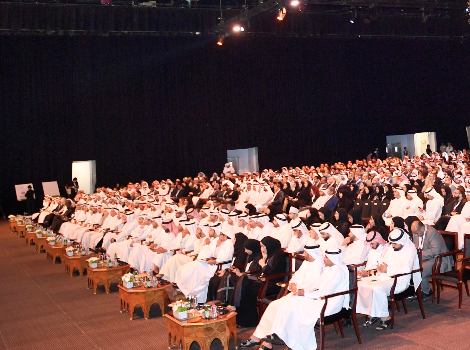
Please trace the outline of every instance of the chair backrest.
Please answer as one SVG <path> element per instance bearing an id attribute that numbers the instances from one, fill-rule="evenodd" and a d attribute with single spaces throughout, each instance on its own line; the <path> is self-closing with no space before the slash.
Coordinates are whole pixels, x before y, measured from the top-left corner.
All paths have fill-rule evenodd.
<path id="1" fill-rule="evenodd" d="M 452 232 L 440 230 L 438 232 L 440 233 L 443 238 L 446 245 L 448 251 L 452 251 L 456 249 L 458 249 L 458 236 L 457 232 Z"/>
<path id="2" fill-rule="evenodd" d="M 469 257 L 470 255 L 470 234 L 465 234 L 464 237 L 464 245 L 463 258 Z"/>

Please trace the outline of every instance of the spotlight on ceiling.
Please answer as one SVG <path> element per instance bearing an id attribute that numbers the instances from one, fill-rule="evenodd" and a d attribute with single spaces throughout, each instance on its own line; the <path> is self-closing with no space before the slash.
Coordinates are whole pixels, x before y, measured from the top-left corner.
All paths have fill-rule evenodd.
<path id="1" fill-rule="evenodd" d="M 232 28 L 234 32 L 241 32 L 245 31 L 244 27 L 239 25 L 234 25 L 234 27 Z"/>
<path id="2" fill-rule="evenodd" d="M 221 36 L 220 34 L 218 41 L 217 40 L 217 45 L 222 46 L 224 42 L 225 38 L 225 36 L 223 33 Z"/>
<path id="3" fill-rule="evenodd" d="M 298 0 L 292 0 L 290 4 L 292 6 L 298 6 L 300 3 L 300 1 Z"/>
<path id="4" fill-rule="evenodd" d="M 286 9 L 284 6 L 281 10 L 280 8 L 278 14 L 277 18 L 280 22 L 281 21 L 285 18 L 286 14 Z"/>

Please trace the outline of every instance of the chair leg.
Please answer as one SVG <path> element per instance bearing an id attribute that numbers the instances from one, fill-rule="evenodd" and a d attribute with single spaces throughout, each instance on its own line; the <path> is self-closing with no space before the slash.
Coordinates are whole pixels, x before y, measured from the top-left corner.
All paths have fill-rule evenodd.
<path id="1" fill-rule="evenodd" d="M 441 284 L 438 280 L 437 283 L 437 304 L 441 303 L 440 302 L 441 286 Z"/>
<path id="2" fill-rule="evenodd" d="M 400 312 L 400 307 L 399 302 L 397 299 L 395 302 L 397 308 L 397 312 Z"/>
<path id="3" fill-rule="evenodd" d="M 459 299 L 459 310 L 461 309 L 462 303 L 463 286 L 463 283 L 461 282 L 458 283 Z"/>
<path id="4" fill-rule="evenodd" d="M 320 345 L 319 349 L 322 350 L 324 350 L 325 332 L 325 326 L 320 324 Z"/>
<path id="5" fill-rule="evenodd" d="M 469 288 L 466 280 L 465 282 L 465 286 L 468 298 L 469 296 L 470 298 Z"/>
<path id="6" fill-rule="evenodd" d="M 391 305 L 391 320 L 390 329 L 393 329 L 394 324 L 395 310 L 394 306 L 394 302 L 392 302 Z"/>
<path id="7" fill-rule="evenodd" d="M 432 303 L 434 303 L 436 295 L 436 278 L 434 277 L 432 277 Z"/>
<path id="8" fill-rule="evenodd" d="M 353 311 L 352 320 L 355 330 L 356 334 L 359 344 L 363 344 L 362 343 L 359 331 L 357 320 L 356 313 L 354 312 Z"/>
<path id="9" fill-rule="evenodd" d="M 419 304 L 423 319 L 425 319 L 425 315 L 423 303 L 421 293 L 421 286 L 419 286 L 417 290 L 417 297 Z"/>
<path id="10" fill-rule="evenodd" d="M 342 321 L 338 321 L 338 323 L 337 321 L 338 325 L 342 338 L 344 338 L 344 333 L 342 323 Z"/>
<path id="11" fill-rule="evenodd" d="M 338 324 L 339 323 L 335 322 L 333 324 L 335 328 L 336 333 L 339 334 L 339 329 Z"/>
<path id="12" fill-rule="evenodd" d="M 402 302 L 405 314 L 407 314 L 408 313 L 405 299 L 402 299 Z"/>

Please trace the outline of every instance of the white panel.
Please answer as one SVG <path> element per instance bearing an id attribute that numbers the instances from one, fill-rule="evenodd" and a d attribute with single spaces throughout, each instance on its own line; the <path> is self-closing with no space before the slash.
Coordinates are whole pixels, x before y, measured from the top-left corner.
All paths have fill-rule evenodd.
<path id="1" fill-rule="evenodd" d="M 90 194 L 94 192 L 94 187 L 96 180 L 96 162 L 93 160 L 89 161 L 74 161 L 72 164 L 72 178 L 76 177 L 79 184 L 79 189 L 84 191 L 86 194 Z"/>
<path id="2" fill-rule="evenodd" d="M 42 182 L 43 189 L 44 191 L 44 195 L 54 196 L 55 197 L 60 196 L 60 193 L 57 181 L 53 181 L 49 182 Z"/>
<path id="3" fill-rule="evenodd" d="M 26 199 L 25 194 L 28 190 L 28 186 L 31 185 L 34 191 L 34 187 L 32 183 L 28 183 L 30 184 L 23 184 L 15 185 L 15 189 L 18 202 L 19 201 L 27 200 Z"/>

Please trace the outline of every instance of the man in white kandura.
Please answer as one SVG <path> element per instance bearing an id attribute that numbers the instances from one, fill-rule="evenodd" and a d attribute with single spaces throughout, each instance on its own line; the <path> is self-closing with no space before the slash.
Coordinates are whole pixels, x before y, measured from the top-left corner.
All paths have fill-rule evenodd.
<path id="1" fill-rule="evenodd" d="M 370 315 L 369 319 L 363 326 L 368 327 L 380 320 L 380 324 L 375 328 L 378 330 L 384 330 L 390 328 L 390 320 L 388 304 L 388 297 L 394 280 L 390 277 L 397 274 L 408 273 L 415 269 L 419 269 L 419 259 L 415 245 L 409 238 L 408 234 L 403 229 L 394 229 L 389 236 L 390 246 L 383 257 L 383 261 L 377 268 L 377 276 L 373 276 L 365 277 L 358 281 L 358 293 L 356 311 L 361 314 Z M 407 289 L 410 284 L 410 275 L 406 275 L 398 278 L 395 292 L 399 293 Z M 415 290 L 418 288 L 421 282 L 421 273 L 413 273 L 413 279 Z"/>
<path id="2" fill-rule="evenodd" d="M 233 241 L 235 236 L 235 232 L 233 228 L 229 228 L 224 232 L 220 232 L 218 239 L 214 239 L 206 249 L 202 249 L 197 260 L 181 266 L 177 271 L 175 280 L 178 286 L 185 296 L 193 295 L 197 295 L 198 301 L 204 303 L 207 299 L 207 293 L 209 281 L 214 275 L 217 269 L 217 263 L 228 261 L 232 259 L 234 250 Z M 211 227 L 211 230 L 217 229 L 222 224 L 218 223 Z M 225 264 L 221 268 L 227 268 L 231 264 Z M 202 260 L 202 252 L 207 259 Z"/>
<path id="3" fill-rule="evenodd" d="M 349 290 L 349 275 L 347 266 L 342 263 L 343 257 L 340 249 L 332 251 L 326 251 L 324 261 L 325 267 L 318 281 L 318 289 L 310 293 L 304 292 L 304 296 L 294 296 L 280 306 L 272 320 L 270 326 L 263 330 L 263 333 L 268 334 L 263 340 L 267 343 L 275 343 L 284 342 L 291 350 L 316 350 L 317 346 L 315 334 L 315 326 L 318 320 L 325 301 L 320 299 L 320 297 Z M 325 316 L 331 315 L 340 312 L 342 308 L 349 308 L 349 294 L 329 298 L 325 312 Z M 257 335 L 263 336 L 260 331 Z M 263 345 L 268 349 L 271 347 Z"/>
<path id="4" fill-rule="evenodd" d="M 258 326 L 252 336 L 246 341 L 239 346 L 242 348 L 250 347 L 256 345 L 260 345 L 260 340 L 270 334 L 273 321 L 280 307 L 286 303 L 288 303 L 291 298 L 304 297 L 305 293 L 312 293 L 318 289 L 319 278 L 324 268 L 324 263 L 322 254 L 319 245 L 305 245 L 304 252 L 305 259 L 300 267 L 291 278 L 288 289 L 291 293 L 270 303 L 263 315 Z M 263 346 L 270 348 L 270 343 L 264 343 Z M 312 239 L 307 244 L 315 243 Z"/>

